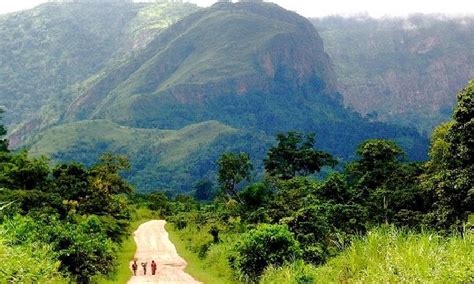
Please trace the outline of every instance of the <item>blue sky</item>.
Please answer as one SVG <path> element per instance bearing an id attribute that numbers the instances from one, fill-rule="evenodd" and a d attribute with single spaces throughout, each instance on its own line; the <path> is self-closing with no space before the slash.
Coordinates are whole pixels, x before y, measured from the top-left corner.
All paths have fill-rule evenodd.
<path id="1" fill-rule="evenodd" d="M 297 12 L 308 17 L 314 17 L 338 14 L 347 15 L 366 13 L 374 17 L 391 16 L 404 16 L 415 13 L 438 13 L 454 15 L 459 15 L 474 14 L 474 0 L 441 0 L 437 1 L 429 0 L 399 0 L 395 1 L 379 0 L 331 0 L 327 1 L 307 0 L 274 0 L 274 2 L 286 8 Z M 0 14 L 31 8 L 39 4 L 48 1 L 44 0 L 0 0 Z M 216 0 L 189 0 L 189 2 L 194 2 L 201 6 L 211 5 Z"/>

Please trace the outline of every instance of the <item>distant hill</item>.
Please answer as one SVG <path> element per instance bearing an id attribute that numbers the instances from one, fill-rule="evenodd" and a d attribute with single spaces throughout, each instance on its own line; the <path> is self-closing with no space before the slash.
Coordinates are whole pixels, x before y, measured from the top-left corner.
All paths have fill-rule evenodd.
<path id="1" fill-rule="evenodd" d="M 140 191 L 150 191 L 158 189 L 171 190 L 178 192 L 188 192 L 196 181 L 201 178 L 214 179 L 215 163 L 224 147 L 229 150 L 253 152 L 253 162 L 258 163 L 258 159 L 264 157 L 265 147 L 256 150 L 251 144 L 269 146 L 272 140 L 264 136 L 235 129 L 214 121 L 191 125 L 179 130 L 168 130 L 140 129 L 121 126 L 105 120 L 88 120 L 61 125 L 47 130 L 34 139 L 36 143 L 29 148 L 33 156 L 46 155 L 57 161 L 77 161 L 91 165 L 104 152 L 111 152 L 128 156 L 133 169 L 126 176 L 131 183 L 139 186 Z M 234 143 L 241 140 L 240 144 Z"/>
<path id="2" fill-rule="evenodd" d="M 27 110 L 24 115 L 9 117 L 10 121 L 18 123 L 13 138 L 31 148 L 35 154 L 46 154 L 59 161 L 79 160 L 90 164 L 101 152 L 110 151 L 129 155 L 132 163 L 132 171 L 128 177 L 140 190 L 171 189 L 177 192 L 189 192 L 194 181 L 204 177 L 214 177 L 217 158 L 226 151 L 248 151 L 254 161 L 261 160 L 277 132 L 294 130 L 317 133 L 318 147 L 333 154 L 343 162 L 352 159 L 356 145 L 369 138 L 389 138 L 400 142 L 412 159 L 423 159 L 426 155 L 427 140 L 414 129 L 370 121 L 343 106 L 331 60 L 324 50 L 323 42 L 311 23 L 306 19 L 272 3 L 219 3 L 207 9 L 198 9 L 190 5 L 164 6 L 129 4 L 111 4 L 119 15 L 130 13 L 130 17 L 115 25 L 128 27 L 116 32 L 118 40 L 114 49 L 104 47 L 115 40 L 100 41 L 102 32 L 98 32 L 89 40 L 80 42 L 86 46 L 87 53 L 79 53 L 74 56 L 91 60 L 91 65 L 77 65 L 77 70 L 86 69 L 78 74 L 73 83 L 65 83 L 66 76 L 56 84 L 37 76 L 44 73 L 33 73 L 22 84 L 12 85 L 17 94 L 24 94 L 22 88 L 31 82 L 36 89 L 47 90 L 53 86 L 57 92 L 45 92 L 29 101 L 37 111 L 16 104 L 12 98 L 3 100 L 12 106 L 8 110 Z M 75 14 L 70 14 L 70 9 L 78 9 L 77 13 L 85 13 L 91 6 L 75 3 L 46 5 L 26 13 L 36 13 L 47 20 L 51 17 L 42 10 L 57 9 L 60 18 L 69 23 L 77 21 Z M 182 19 L 166 28 L 150 28 L 161 19 L 169 19 L 169 13 L 175 13 L 172 19 Z M 106 21 L 92 14 L 86 18 L 90 23 L 87 34 L 94 29 L 94 20 L 106 31 Z M 35 47 L 31 53 L 44 52 L 40 57 L 58 58 L 54 50 Z M 58 32 L 70 35 L 77 34 L 77 25 L 63 24 Z M 95 66 L 94 54 L 95 45 L 105 50 Z M 29 27 L 20 39 L 21 43 L 34 29 Z M 21 67 L 10 76 L 24 76 Z M 64 70 L 74 74 L 75 67 L 71 65 Z M 56 79 L 57 73 L 47 71 L 46 75 Z M 256 174 L 261 173 L 261 164 L 256 164 Z M 23 48 L 24 56 L 28 58 L 29 48 Z M 152 32 L 137 33 L 133 31 L 150 29 Z M 9 21 L 18 15 L 9 15 L 4 18 Z M 130 29 L 137 20 L 139 29 Z M 59 42 L 56 49 L 66 53 L 62 48 Z M 71 43 L 63 37 L 65 46 Z M 109 10 L 110 18 L 115 11 Z M 194 9 L 195 13 L 185 14 Z"/>
<path id="3" fill-rule="evenodd" d="M 449 119 L 455 100 L 455 94 L 464 87 L 468 80 L 474 78 L 474 18 L 451 18 L 432 15 L 415 15 L 405 19 L 396 18 L 378 19 L 363 17 L 348 18 L 332 17 L 312 20 L 325 42 L 326 50 L 334 61 L 340 91 L 344 98 L 345 103 L 363 114 L 375 119 L 399 124 L 415 126 L 421 131 L 429 134 L 434 126 Z"/>

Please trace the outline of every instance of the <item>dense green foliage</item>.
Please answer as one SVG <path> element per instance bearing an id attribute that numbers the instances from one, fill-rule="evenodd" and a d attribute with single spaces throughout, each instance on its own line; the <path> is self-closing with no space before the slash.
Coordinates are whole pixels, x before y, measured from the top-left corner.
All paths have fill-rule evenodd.
<path id="1" fill-rule="evenodd" d="M 221 273 L 223 278 L 238 281 L 271 283 L 278 280 L 291 283 L 334 282 L 469 282 L 472 278 L 472 252 L 474 246 L 469 218 L 472 213 L 472 175 L 463 170 L 472 170 L 472 82 L 465 89 L 460 93 L 452 122 L 441 127 L 433 137 L 430 161 L 423 163 L 406 163 L 404 151 L 393 141 L 373 139 L 361 143 L 356 150 L 357 158 L 338 172 L 329 173 L 322 181 L 310 176 L 265 175 L 259 182 L 248 185 L 225 198 L 217 197 L 211 204 L 199 204 L 183 198 L 169 204 L 174 208 L 171 218 L 177 230 L 188 236 L 183 239 L 190 250 L 194 252 L 206 263 Z M 266 161 L 298 152 L 302 135 L 285 144 L 295 133 L 279 135 L 280 144 L 269 149 Z M 234 173 L 243 154 L 226 154 L 221 158 L 220 171 Z M 288 168 L 299 159 L 291 158 L 285 161 Z M 326 155 L 309 145 L 306 150 Z M 236 163 L 221 163 L 228 160 Z"/>
<path id="2" fill-rule="evenodd" d="M 227 153 L 222 156 L 218 162 L 219 167 L 218 174 L 218 181 L 224 193 L 231 197 L 240 201 L 241 200 L 237 192 L 237 187 L 241 182 L 246 180 L 250 181 L 251 176 L 251 172 L 253 168 L 249 158 L 248 154 L 244 153 L 236 154 L 231 153 Z"/>
<path id="3" fill-rule="evenodd" d="M 433 158 L 426 166 L 426 173 L 423 177 L 423 185 L 427 191 L 431 191 L 435 209 L 431 217 L 431 222 L 436 226 L 448 229 L 452 226 L 459 227 L 462 223 L 474 209 L 473 203 L 474 185 L 474 166 L 473 162 L 474 156 L 474 84 L 472 80 L 458 95 L 458 102 L 455 109 L 452 122 L 441 126 L 433 135 L 432 148 L 429 155 Z"/>
<path id="4" fill-rule="evenodd" d="M 298 262 L 282 267 L 270 267 L 263 275 L 260 283 L 368 283 L 467 283 L 473 280 L 474 270 L 472 264 L 472 256 L 474 248 L 474 237 L 471 232 L 463 236 L 457 235 L 447 237 L 431 232 L 416 233 L 392 228 L 380 228 L 370 231 L 365 238 L 358 238 L 338 256 L 328 261 L 325 265 L 318 267 Z"/>
<path id="5" fill-rule="evenodd" d="M 196 180 L 206 177 L 212 181 L 216 180 L 214 175 L 217 170 L 217 161 L 221 153 L 228 151 L 253 153 L 252 159 L 257 168 L 262 168 L 261 160 L 265 154 L 265 149 L 270 145 L 272 140 L 268 136 L 234 129 L 215 121 L 211 121 L 188 126 L 179 130 L 161 130 L 128 128 L 103 120 L 96 120 L 68 124 L 50 129 L 41 135 L 38 143 L 31 146 L 30 152 L 33 156 L 46 155 L 57 161 L 76 161 L 90 166 L 98 159 L 103 152 L 110 152 L 129 156 L 131 169 L 125 176 L 130 183 L 134 185 L 142 192 L 148 192 L 158 190 L 170 190 L 176 193 L 192 191 Z"/>
<path id="6" fill-rule="evenodd" d="M 19 246 L 14 246 L 4 245 L 5 237 L 3 233 L 3 229 L 1 229 L 0 258 L 1 266 L 0 279 L 6 283 L 37 283 L 56 282 L 60 283 L 66 281 L 58 271 L 61 263 L 55 259 L 53 250 L 48 246 L 33 244 L 27 244 Z"/>
<path id="7" fill-rule="evenodd" d="M 299 133 L 293 132 L 289 132 L 288 135 L 279 134 L 277 137 L 278 144 L 270 149 L 268 153 L 268 158 L 264 160 L 266 172 L 270 175 L 283 179 L 290 179 L 298 175 L 306 176 L 320 171 L 323 166 L 335 166 L 336 162 L 331 155 L 315 149 L 315 135 L 311 134 L 305 137 Z"/>
<path id="8" fill-rule="evenodd" d="M 257 229 L 251 230 L 247 233 L 243 234 L 241 238 L 234 249 L 235 253 L 230 259 L 231 266 L 235 268 L 242 275 L 240 275 L 245 281 L 254 280 L 260 275 L 267 266 L 271 265 L 280 266 L 289 261 L 299 258 L 301 254 L 299 243 L 295 240 L 293 235 L 289 232 L 287 227 L 282 225 L 260 225 Z"/>
<path id="9" fill-rule="evenodd" d="M 98 163 L 90 167 L 75 163 L 61 164 L 51 167 L 45 157 L 30 158 L 26 151 L 16 153 L 1 151 L 0 156 L 0 247 L 2 260 L 0 264 L 0 282 L 21 283 L 76 280 L 81 283 L 87 283 L 96 275 L 106 275 L 115 269 L 116 250 L 123 237 L 127 235 L 130 218 L 128 198 L 132 192 L 130 185 L 119 174 L 129 168 L 127 158 L 104 154 Z"/>

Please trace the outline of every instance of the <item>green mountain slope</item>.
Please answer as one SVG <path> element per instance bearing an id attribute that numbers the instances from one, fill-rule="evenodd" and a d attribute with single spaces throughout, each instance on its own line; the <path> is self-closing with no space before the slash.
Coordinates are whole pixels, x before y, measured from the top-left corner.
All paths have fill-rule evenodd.
<path id="1" fill-rule="evenodd" d="M 74 99 L 74 92 L 70 91 L 76 84 L 95 74 L 113 62 L 121 60 L 126 56 L 145 47 L 154 36 L 181 18 L 197 10 L 197 6 L 190 4 L 177 4 L 91 3 L 48 3 L 31 10 L 0 16 L 0 107 L 6 109 L 6 121 L 12 134 L 11 141 L 13 145 L 19 144 L 24 135 L 45 127 L 56 121 L 63 106 Z"/>
<path id="2" fill-rule="evenodd" d="M 192 185 L 198 177 L 212 177 L 212 173 L 216 168 L 216 161 L 223 148 L 219 145 L 225 142 L 247 139 L 269 144 L 270 140 L 262 136 L 258 136 L 246 133 L 214 121 L 191 125 L 179 130 L 165 130 L 143 129 L 124 127 L 105 120 L 90 120 L 61 125 L 43 132 L 33 139 L 37 142 L 30 146 L 31 155 L 45 155 L 50 157 L 54 160 L 69 161 L 78 161 L 91 165 L 103 152 L 111 152 L 128 156 L 131 163 L 131 170 L 127 175 L 129 181 L 143 191 L 147 191 L 159 189 L 189 192 Z M 252 149 L 251 143 L 245 144 L 234 143 L 230 149 L 237 151 L 251 151 L 259 155 L 253 159 L 262 158 L 264 152 Z"/>
<path id="3" fill-rule="evenodd" d="M 417 127 L 421 131 L 430 133 L 433 127 L 449 119 L 455 100 L 455 95 L 470 79 L 474 78 L 474 18 L 448 18 L 440 16 L 416 15 L 405 19 L 391 18 L 379 20 L 361 17 L 351 18 L 331 17 L 312 20 L 325 42 L 326 48 L 334 62 L 339 84 L 339 90 L 343 94 L 345 103 L 363 114 L 379 120 Z"/>

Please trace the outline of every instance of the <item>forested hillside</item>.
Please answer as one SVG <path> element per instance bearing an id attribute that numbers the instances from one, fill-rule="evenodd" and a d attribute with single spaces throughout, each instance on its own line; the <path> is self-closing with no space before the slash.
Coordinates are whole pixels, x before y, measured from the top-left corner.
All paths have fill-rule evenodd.
<path id="1" fill-rule="evenodd" d="M 333 61 L 338 79 L 339 90 L 343 96 L 345 104 L 372 119 L 413 126 L 428 135 L 439 123 L 447 121 L 455 102 L 454 94 L 462 88 L 466 81 L 474 78 L 474 19 L 470 17 L 448 17 L 440 15 L 415 15 L 405 18 L 391 18 L 375 19 L 367 17 L 330 17 L 312 20 L 324 41 L 326 49 Z"/>
<path id="2" fill-rule="evenodd" d="M 197 10 L 196 5 L 186 4 L 171 4 L 95 3 L 86 3 L 47 3 L 30 10 L 0 16 L 0 106 L 6 110 L 5 120 L 9 127 L 11 135 L 10 139 L 13 146 L 18 145 L 30 134 L 49 126 L 57 121 L 63 110 L 76 96 L 75 88 L 78 83 L 100 74 L 107 65 L 120 60 L 141 49 L 161 31 L 183 17 Z"/>
<path id="3" fill-rule="evenodd" d="M 150 192 L 158 189 L 179 192 L 189 192 L 198 179 L 212 179 L 216 168 L 215 162 L 221 153 L 225 151 L 246 151 L 254 154 L 253 160 L 258 163 L 258 158 L 263 157 L 265 153 L 264 149 L 273 142 L 268 136 L 232 128 L 216 121 L 210 121 L 190 125 L 178 130 L 139 129 L 120 126 L 105 120 L 88 120 L 82 122 L 72 123 L 52 128 L 40 134 L 39 142 L 30 147 L 30 153 L 35 156 L 46 155 L 57 161 L 77 161 L 90 165 L 104 152 L 112 152 L 130 157 L 131 170 L 124 175 L 132 184 L 137 185 L 140 191 Z"/>

